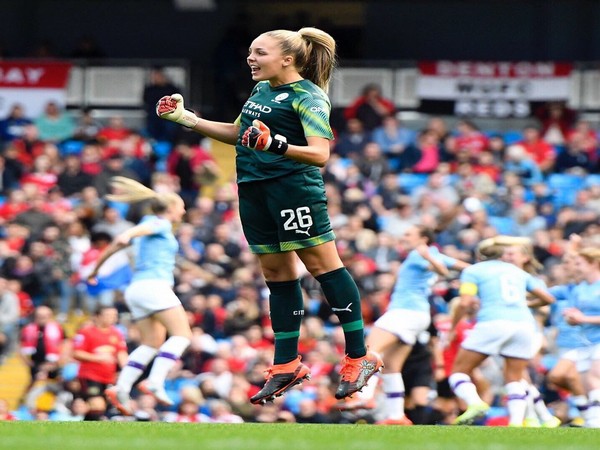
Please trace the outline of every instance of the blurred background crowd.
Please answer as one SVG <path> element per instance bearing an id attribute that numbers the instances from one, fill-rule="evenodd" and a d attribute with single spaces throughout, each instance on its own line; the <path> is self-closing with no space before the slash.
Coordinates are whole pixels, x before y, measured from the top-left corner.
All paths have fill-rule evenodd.
<path id="1" fill-rule="evenodd" d="M 333 396 L 343 351 L 343 335 L 316 282 L 304 271 L 305 312 L 300 348 L 304 363 L 310 367 L 313 379 L 266 406 L 254 406 L 247 400 L 263 386 L 263 373 L 272 362 L 273 337 L 269 322 L 266 287 L 255 258 L 248 250 L 238 218 L 235 180 L 224 171 L 222 151 L 233 165 L 233 151 L 180 128 L 160 129 L 150 113 L 144 128 L 132 129 L 118 116 L 98 121 L 90 111 L 67 111 L 50 102 L 40 117 L 29 117 L 18 103 L 0 122 L 0 373 L 14 398 L 0 399 L 0 419 L 37 420 L 124 420 L 213 422 L 293 422 L 334 423 L 374 422 L 380 413 L 377 402 L 338 403 Z M 598 235 L 600 208 L 600 159 L 598 130 L 560 102 L 543 105 L 529 125 L 509 132 L 479 128 L 475 122 L 448 117 L 428 117 L 424 127 L 404 125 L 390 100 L 382 97 L 377 85 L 371 85 L 343 111 L 336 125 L 330 160 L 323 172 L 329 200 L 328 206 L 340 253 L 361 291 L 363 312 L 367 328 L 385 311 L 396 273 L 406 255 L 402 235 L 413 224 L 422 224 L 437 231 L 437 244 L 443 253 L 471 263 L 480 240 L 499 234 L 530 237 L 548 286 L 565 282 L 560 260 L 573 233 L 593 241 Z M 169 377 L 166 389 L 177 405 L 164 409 L 150 396 L 135 394 L 138 412 L 134 418 L 123 418 L 109 408 L 95 385 L 114 381 L 121 352 L 138 345 L 138 334 L 121 296 L 127 279 L 121 270 L 127 259 L 108 264 L 103 283 L 91 288 L 84 281 L 101 251 L 116 234 L 139 221 L 143 209 L 103 200 L 110 178 L 116 174 L 136 179 L 156 189 L 178 191 L 186 201 L 187 215 L 176 231 L 180 247 L 175 290 L 187 311 L 194 334 L 191 345 Z M 405 374 L 408 398 L 413 386 L 422 388 L 416 404 L 407 403 L 408 410 L 422 407 L 421 423 L 451 423 L 461 405 L 438 400 L 436 382 L 446 377 L 451 367 L 433 367 L 433 353 L 444 350 L 450 302 L 457 294 L 457 276 L 436 281 L 430 297 L 434 328 L 416 347 L 411 373 Z M 530 373 L 555 414 L 566 423 L 572 418 L 566 395 L 546 383 L 545 376 L 556 358 L 553 323 L 545 316 L 546 336 L 544 347 Z M 113 355 L 108 364 L 104 360 L 99 379 L 82 356 L 77 336 L 90 326 L 102 330 L 117 328 L 124 344 L 104 351 Z M 483 369 L 488 385 L 483 388 L 498 417 L 504 415 L 501 369 L 493 358 Z M 149 103 L 174 89 L 168 85 L 164 94 L 156 89 L 148 93 Z M 6 380 L 21 368 L 27 380 Z"/>

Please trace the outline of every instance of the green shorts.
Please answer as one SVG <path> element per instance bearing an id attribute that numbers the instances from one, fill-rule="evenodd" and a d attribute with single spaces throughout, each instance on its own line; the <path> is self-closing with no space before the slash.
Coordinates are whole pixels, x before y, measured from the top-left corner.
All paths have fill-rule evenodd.
<path id="1" fill-rule="evenodd" d="M 320 172 L 314 171 L 290 174 L 286 176 L 268 180 L 240 183 L 238 187 L 240 217 L 244 233 L 252 253 L 260 254 L 277 253 L 312 247 L 335 239 L 328 215 L 325 188 Z"/>

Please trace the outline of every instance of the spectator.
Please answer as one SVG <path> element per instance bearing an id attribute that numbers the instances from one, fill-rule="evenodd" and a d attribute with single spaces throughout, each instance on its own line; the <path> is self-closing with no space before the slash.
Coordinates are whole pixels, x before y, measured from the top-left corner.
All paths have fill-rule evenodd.
<path id="1" fill-rule="evenodd" d="M 38 156 L 43 153 L 44 149 L 45 143 L 40 137 L 39 130 L 37 126 L 33 123 L 24 125 L 23 133 L 21 137 L 12 141 L 8 146 L 4 153 L 5 157 L 19 163 L 26 170 L 31 169 L 34 159 Z"/>
<path id="2" fill-rule="evenodd" d="M 70 310 L 74 292 L 71 280 L 73 273 L 71 262 L 72 247 L 59 227 L 55 225 L 51 225 L 44 229 L 42 235 L 42 242 L 46 245 L 44 258 L 51 263 L 49 273 L 51 277 L 46 288 L 54 296 L 58 296 L 59 303 L 54 307 L 58 306 L 59 315 L 57 317 L 61 323 L 65 320 Z"/>
<path id="3" fill-rule="evenodd" d="M 510 172 L 519 177 L 524 185 L 529 186 L 539 183 L 543 180 L 543 175 L 538 165 L 531 157 L 524 146 L 520 144 L 515 144 L 508 147 L 506 151 L 504 170 L 506 172 Z"/>
<path id="4" fill-rule="evenodd" d="M 223 400 L 217 400 L 213 399 L 208 402 L 208 406 L 210 411 L 210 416 L 213 423 L 242 423 L 245 421 L 238 415 L 233 413 L 231 405 L 227 402 Z"/>
<path id="5" fill-rule="evenodd" d="M 34 122 L 39 131 L 40 139 L 53 142 L 58 143 L 73 137 L 76 127 L 74 120 L 69 114 L 54 101 L 50 101 L 46 105 L 43 113 L 36 118 Z"/>
<path id="6" fill-rule="evenodd" d="M 586 120 L 578 120 L 569 132 L 567 136 L 567 143 L 571 141 L 575 137 L 582 142 L 579 144 L 588 152 L 590 159 L 594 162 L 596 162 L 598 158 L 599 141 L 597 132 L 593 128 L 590 122 Z"/>
<path id="7" fill-rule="evenodd" d="M 545 228 L 546 226 L 545 220 L 540 216 L 537 213 L 533 204 L 522 204 L 515 212 L 515 232 L 516 236 L 520 236 L 533 238 L 536 232 Z"/>
<path id="8" fill-rule="evenodd" d="M 107 205 L 104 208 L 102 218 L 96 222 L 96 223 L 92 228 L 92 232 L 97 233 L 106 233 L 114 237 L 120 234 L 126 230 L 134 226 L 134 224 L 123 217 L 119 209 Z"/>
<path id="9" fill-rule="evenodd" d="M 42 154 L 35 158 L 33 165 L 33 171 L 24 175 L 19 182 L 23 185 L 30 184 L 37 186 L 37 191 L 41 194 L 47 194 L 51 188 L 52 188 L 57 184 L 58 178 L 51 165 L 49 157 L 44 154 Z"/>
<path id="10" fill-rule="evenodd" d="M 328 416 L 320 412 L 319 412 L 317 403 L 314 399 L 310 398 L 304 398 L 299 401 L 298 407 L 298 411 L 295 415 L 296 421 L 298 423 L 317 423 L 321 424 L 330 423 L 330 420 Z"/>
<path id="11" fill-rule="evenodd" d="M 19 179 L 18 175 L 12 167 L 9 161 L 7 167 L 7 161 L 4 156 L 0 155 L 0 195 L 5 196 L 13 190 L 19 186 Z"/>
<path id="12" fill-rule="evenodd" d="M 357 118 L 363 123 L 365 130 L 371 131 L 382 125 L 385 116 L 389 116 L 394 114 L 396 110 L 394 103 L 390 100 L 382 96 L 381 87 L 376 84 L 368 84 L 363 89 L 362 94 L 353 101 L 344 111 L 344 116 L 346 120 Z"/>
<path id="13" fill-rule="evenodd" d="M 383 155 L 381 149 L 378 144 L 373 142 L 366 144 L 362 153 L 357 157 L 356 164 L 361 174 L 365 179 L 367 181 L 373 184 L 373 186 L 380 184 L 381 180 L 386 174 L 390 172 L 390 167 L 388 163 L 388 159 Z"/>
<path id="14" fill-rule="evenodd" d="M 137 175 L 132 171 L 126 168 L 125 167 L 125 160 L 119 151 L 112 153 L 104 163 L 102 171 L 94 177 L 94 185 L 100 198 L 109 193 L 109 189 L 110 179 L 116 176 L 120 176 L 133 179 L 138 180 Z"/>
<path id="15" fill-rule="evenodd" d="M 457 125 L 456 145 L 458 150 L 464 150 L 468 153 L 469 157 L 476 157 L 479 153 L 488 149 L 489 143 L 488 139 L 478 128 L 473 122 L 466 120 L 461 120 Z"/>
<path id="16" fill-rule="evenodd" d="M 426 195 L 430 196 L 432 198 L 434 205 L 439 206 L 440 203 L 447 202 L 454 205 L 458 204 L 459 200 L 459 197 L 455 187 L 449 184 L 447 176 L 438 170 L 430 175 L 425 185 L 417 187 L 413 192 L 411 197 L 414 203 L 418 204 L 421 198 Z"/>
<path id="17" fill-rule="evenodd" d="M 175 146 L 173 150 L 169 155 L 167 161 L 167 173 L 178 177 L 180 186 L 180 194 L 188 207 L 193 205 L 203 186 L 207 186 L 213 184 L 220 174 L 220 170 L 211 154 L 201 146 L 191 146 L 187 144 L 181 143 Z"/>
<path id="18" fill-rule="evenodd" d="M 523 135 L 523 139 L 520 143 L 525 149 L 528 154 L 544 173 L 551 171 L 554 167 L 556 155 L 555 148 L 541 137 L 540 130 L 534 126 L 528 126 L 524 128 Z"/>
<path id="19" fill-rule="evenodd" d="M 440 147 L 438 136 L 436 132 L 428 130 L 425 130 L 420 133 L 416 143 L 416 147 L 420 156 L 416 163 L 412 167 L 412 171 L 416 173 L 431 173 L 436 170 L 441 160 Z"/>
<path id="20" fill-rule="evenodd" d="M 557 156 L 554 167 L 555 172 L 564 173 L 580 174 L 593 172 L 593 164 L 590 151 L 587 147 L 588 138 L 581 132 L 576 132 L 571 134 L 565 149 Z"/>
<path id="21" fill-rule="evenodd" d="M 54 220 L 52 219 L 51 215 L 46 212 L 46 198 L 41 194 L 34 194 L 33 198 L 29 198 L 30 208 L 18 214 L 14 219 L 15 223 L 25 226 L 30 230 L 31 236 L 34 239 L 38 239 L 41 235 L 42 231 L 49 225 L 54 224 Z"/>
<path id="22" fill-rule="evenodd" d="M 472 197 L 485 198 L 493 194 L 496 190 L 496 184 L 493 179 L 484 173 L 477 173 L 472 164 L 465 162 L 459 165 L 457 171 L 458 178 L 454 184 L 454 186 L 461 198 Z"/>
<path id="23" fill-rule="evenodd" d="M 83 190 L 85 188 L 93 185 L 93 178 L 90 174 L 86 173 L 82 170 L 80 156 L 73 154 L 68 154 L 64 160 L 64 167 L 62 171 L 58 176 L 57 185 L 65 197 L 80 197 Z"/>
<path id="24" fill-rule="evenodd" d="M 132 130 L 126 126 L 125 122 L 122 116 L 115 115 L 110 117 L 107 124 L 100 129 L 96 137 L 97 139 L 106 149 L 107 156 L 109 156 L 120 148 L 120 144 L 132 133 Z"/>
<path id="25" fill-rule="evenodd" d="M 164 96 L 169 96 L 175 93 L 181 93 L 181 88 L 175 85 L 168 77 L 164 69 L 160 67 L 153 67 L 150 71 L 149 78 L 149 82 L 145 85 L 142 98 L 146 115 L 146 131 L 149 137 L 157 141 L 172 141 L 179 127 L 171 122 L 160 119 L 156 114 L 156 105 L 159 99 Z"/>
<path id="26" fill-rule="evenodd" d="M 64 338 L 64 332 L 59 323 L 54 320 L 52 310 L 46 306 L 39 306 L 35 309 L 33 322 L 29 323 L 22 329 L 21 336 L 21 352 L 22 358 L 26 365 L 30 368 L 31 380 L 32 385 L 38 378 L 47 379 L 55 379 L 59 373 L 59 361 L 62 349 Z"/>
<path id="27" fill-rule="evenodd" d="M 534 112 L 535 117 L 541 122 L 542 126 L 541 133 L 542 139 L 554 146 L 565 146 L 569 130 L 573 127 L 576 119 L 576 112 L 566 106 L 565 102 L 553 101 L 544 104 L 537 108 Z"/>
<path id="28" fill-rule="evenodd" d="M 11 353 L 15 346 L 17 340 L 20 314 L 20 307 L 19 300 L 15 294 L 8 289 L 8 284 L 6 279 L 0 277 L 0 366 L 6 356 Z"/>
<path id="29" fill-rule="evenodd" d="M 0 142 L 10 142 L 16 139 L 22 138 L 25 132 L 25 126 L 32 124 L 32 120 L 26 117 L 23 105 L 19 103 L 12 104 L 12 106 L 6 118 L 0 120 Z"/>
<path id="30" fill-rule="evenodd" d="M 75 131 L 72 138 L 84 142 L 90 142 L 96 140 L 98 134 L 103 127 L 102 123 L 94 117 L 93 110 L 89 107 L 87 107 L 82 110 L 77 122 Z"/>
<path id="31" fill-rule="evenodd" d="M 420 222 L 419 215 L 415 210 L 411 202 L 409 197 L 402 196 L 398 198 L 396 206 L 392 209 L 388 210 L 376 210 L 379 216 L 379 221 L 380 231 L 390 234 L 393 238 L 398 238 L 404 235 L 405 231 L 412 226 Z"/>
<path id="32" fill-rule="evenodd" d="M 383 119 L 382 124 L 374 129 L 372 138 L 380 147 L 382 151 L 391 161 L 392 168 L 396 171 L 400 171 L 411 167 L 419 158 L 412 148 L 408 150 L 415 142 L 415 133 L 407 128 L 401 126 L 400 121 L 393 115 L 388 115 Z"/>
<path id="33" fill-rule="evenodd" d="M 203 242 L 194 237 L 195 230 L 192 224 L 184 223 L 178 228 L 176 236 L 179 244 L 179 255 L 183 256 L 185 259 L 194 263 L 199 263 L 203 255 L 205 246 Z"/>
<path id="34" fill-rule="evenodd" d="M 334 153 L 343 158 L 355 158 L 362 153 L 364 147 L 371 140 L 371 133 L 365 130 L 364 126 L 360 119 L 356 118 L 350 118 L 346 123 L 346 127 L 344 131 L 341 132 L 334 143 Z"/>

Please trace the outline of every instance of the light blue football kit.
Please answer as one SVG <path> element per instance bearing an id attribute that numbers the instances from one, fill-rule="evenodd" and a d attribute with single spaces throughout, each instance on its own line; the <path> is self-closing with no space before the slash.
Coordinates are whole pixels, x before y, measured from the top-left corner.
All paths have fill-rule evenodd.
<path id="1" fill-rule="evenodd" d="M 430 306 L 428 298 L 431 293 L 431 287 L 437 278 L 437 274 L 431 270 L 429 261 L 422 257 L 416 250 L 412 250 L 408 255 L 400 267 L 387 311 L 376 321 L 374 325 L 395 335 L 405 344 L 414 345 L 418 335 L 429 327 L 431 319 Z M 442 262 L 446 267 L 453 267 L 457 260 L 440 253 L 436 247 L 429 247 L 430 255 L 435 259 Z"/>
<path id="2" fill-rule="evenodd" d="M 424 311 L 429 313 L 430 309 L 428 298 L 431 293 L 431 288 L 438 275 L 431 270 L 429 261 L 422 257 L 416 250 L 411 250 L 399 269 L 396 282 L 390 300 L 389 309 L 404 309 L 418 311 Z M 433 258 L 442 262 L 447 267 L 449 268 L 457 264 L 455 259 L 440 253 L 436 247 L 432 246 L 429 249 L 430 254 Z"/>
<path id="3" fill-rule="evenodd" d="M 182 304 L 173 291 L 175 261 L 179 246 L 172 230 L 172 225 L 169 220 L 152 215 L 142 217 L 140 224 L 150 228 L 153 232 L 152 234 L 133 238 L 133 245 L 135 262 L 132 282 L 125 292 L 125 299 L 133 318 L 137 320 L 150 316 L 155 313 Z"/>
<path id="4" fill-rule="evenodd" d="M 174 283 L 174 278 L 173 273 L 175 266 L 175 257 L 179 247 L 178 243 L 172 231 L 172 225 L 169 220 L 152 215 L 147 215 L 142 218 L 140 224 L 152 229 L 153 234 L 135 238 L 133 243 L 134 247 L 135 263 L 133 281 L 145 280 L 149 279 L 158 280 L 167 280 L 172 286 Z"/>
<path id="5" fill-rule="evenodd" d="M 491 260 L 478 263 L 465 269 L 461 275 L 461 292 L 468 291 L 479 298 L 480 305 L 477 314 L 477 324 L 462 343 L 463 348 L 484 354 L 526 359 L 532 358 L 538 349 L 536 343 L 536 330 L 534 318 L 527 304 L 526 297 L 526 292 L 545 286 L 543 282 L 512 264 L 497 260 Z"/>

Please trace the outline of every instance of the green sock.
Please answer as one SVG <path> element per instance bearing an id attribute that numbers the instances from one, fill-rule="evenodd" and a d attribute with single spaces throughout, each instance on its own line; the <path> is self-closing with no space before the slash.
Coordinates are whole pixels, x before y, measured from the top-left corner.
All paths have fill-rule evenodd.
<path id="1" fill-rule="evenodd" d="M 270 309 L 270 316 L 275 339 L 275 343 L 274 364 L 285 364 L 295 359 L 298 355 L 298 343 L 302 318 L 304 314 L 304 310 L 303 297 L 300 285 L 300 279 L 295 280 L 280 282 L 268 282 L 266 283 L 270 291 L 269 301 Z"/>
<path id="2" fill-rule="evenodd" d="M 364 325 L 362 315 L 360 300 L 360 294 L 354 281 L 345 267 L 332 271 L 315 277 L 319 282 L 327 300 L 333 311 L 339 319 L 343 329 L 345 337 L 346 352 L 350 358 L 356 358 L 364 356 L 366 352 L 364 337 Z"/>

